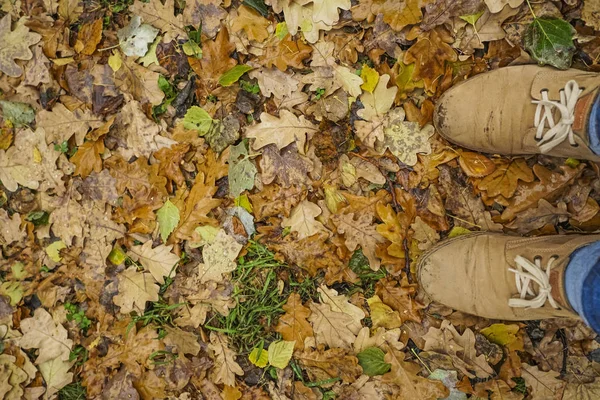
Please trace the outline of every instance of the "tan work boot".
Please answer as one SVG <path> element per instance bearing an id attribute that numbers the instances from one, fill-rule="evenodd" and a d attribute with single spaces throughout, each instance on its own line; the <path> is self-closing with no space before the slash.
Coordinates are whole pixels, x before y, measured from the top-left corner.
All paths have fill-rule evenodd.
<path id="1" fill-rule="evenodd" d="M 418 263 L 417 271 L 420 288 L 434 301 L 463 312 L 492 319 L 509 320 L 527 320 L 560 317 L 579 318 L 568 302 L 564 284 L 564 274 L 571 255 L 575 250 L 600 239 L 600 235 L 562 235 L 532 238 L 522 238 L 501 234 L 481 232 L 457 237 L 440 243 L 422 255 Z"/>
<path id="2" fill-rule="evenodd" d="M 565 71 L 533 65 L 526 65 L 502 68 L 478 75 L 459 84 L 445 92 L 436 104 L 434 123 L 438 131 L 444 138 L 461 146 L 481 152 L 509 155 L 545 154 L 556 156 L 600 161 L 600 157 L 589 148 L 588 122 L 591 109 L 600 87 L 600 74 L 585 72 L 573 69 Z"/>

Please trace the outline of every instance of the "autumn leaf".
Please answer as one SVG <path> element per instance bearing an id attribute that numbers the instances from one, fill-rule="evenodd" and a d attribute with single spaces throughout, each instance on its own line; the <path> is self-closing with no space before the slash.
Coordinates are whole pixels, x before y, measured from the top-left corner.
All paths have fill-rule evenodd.
<path id="1" fill-rule="evenodd" d="M 274 37 L 272 40 L 276 43 L 273 45 L 267 46 L 264 54 L 261 59 L 265 66 L 269 68 L 275 66 L 281 71 L 286 71 L 288 67 L 303 68 L 303 64 L 302 61 L 310 57 L 313 48 L 304 43 L 302 40 L 292 40 L 289 34 L 279 41 Z M 271 39 L 268 43 L 267 44 L 271 43 Z"/>
<path id="2" fill-rule="evenodd" d="M 217 234 L 213 242 L 205 246 L 202 251 L 204 263 L 199 264 L 199 274 L 201 282 L 212 280 L 218 282 L 223 280 L 222 274 L 233 271 L 236 267 L 235 260 L 243 246 L 235 241 L 235 239 L 227 234 L 224 230 L 220 230 Z"/>
<path id="3" fill-rule="evenodd" d="M 402 325 L 402 320 L 399 315 L 398 311 L 394 311 L 391 307 L 382 302 L 378 295 L 376 295 L 366 300 L 371 311 L 371 317 L 373 324 L 373 328 L 382 327 L 387 329 L 391 329 L 398 328 Z"/>
<path id="4" fill-rule="evenodd" d="M 246 34 L 249 40 L 260 42 L 262 42 L 268 38 L 269 34 L 266 28 L 270 25 L 270 22 L 253 9 L 244 5 L 243 5 L 238 8 L 238 15 L 232 21 L 231 29 L 236 32 L 243 30 Z"/>
<path id="5" fill-rule="evenodd" d="M 290 228 L 292 232 L 296 232 L 298 235 L 298 239 L 303 239 L 326 229 L 323 224 L 315 219 L 318 216 L 322 213 L 322 210 L 315 204 L 306 200 L 304 200 L 293 209 L 290 217 L 282 219 L 282 226 Z"/>
<path id="6" fill-rule="evenodd" d="M 175 274 L 174 267 L 180 258 L 171 252 L 172 246 L 160 245 L 152 249 L 152 241 L 146 241 L 143 245 L 133 246 L 128 253 L 132 260 L 138 262 L 146 269 L 147 269 L 158 283 L 163 284 L 164 282 L 164 277 L 173 277 Z"/>
<path id="7" fill-rule="evenodd" d="M 164 4 L 159 0 L 152 0 L 146 3 L 142 2 L 135 2 L 130 8 L 133 14 L 142 18 L 144 21 L 165 33 L 167 38 L 185 37 L 185 31 L 181 14 L 175 16 L 175 4 L 174 0 L 166 0 Z"/>
<path id="8" fill-rule="evenodd" d="M 438 78 L 444 74 L 446 61 L 453 62 L 457 60 L 457 54 L 449 45 L 453 40 L 448 33 L 442 28 L 436 28 L 418 38 L 416 44 L 411 47 L 405 54 L 403 60 L 405 64 L 415 63 L 414 80 L 423 80 L 426 90 L 430 92 L 435 92 L 439 81 Z"/>
<path id="9" fill-rule="evenodd" d="M 313 331 L 312 327 L 307 320 L 311 313 L 310 310 L 302 305 L 301 297 L 296 292 L 289 295 L 286 303 L 283 307 L 285 314 L 280 317 L 274 331 L 279 332 L 285 341 L 295 341 L 294 348 L 301 351 L 304 347 L 304 340 L 308 337 L 313 337 Z"/>
<path id="10" fill-rule="evenodd" d="M 406 276 L 404 275 L 397 286 L 398 282 L 392 278 L 386 278 L 378 281 L 375 287 L 375 293 L 381 298 L 383 303 L 389 306 L 394 310 L 397 311 L 404 322 L 410 320 L 417 322 L 421 322 L 421 316 L 419 310 L 425 307 L 412 298 L 417 293 L 417 285 L 408 283 Z"/>
<path id="11" fill-rule="evenodd" d="M 297 142 L 299 153 L 304 154 L 304 149 L 308 134 L 310 136 L 317 131 L 317 127 L 302 116 L 298 117 L 286 110 L 281 110 L 278 118 L 266 113 L 261 113 L 261 122 L 246 129 L 246 136 L 255 139 L 252 144 L 253 150 L 258 150 L 269 144 L 275 144 L 279 150 L 280 150 L 292 143 Z"/>
<path id="12" fill-rule="evenodd" d="M 228 342 L 226 337 L 223 333 L 211 332 L 208 347 L 214 354 L 215 360 L 215 364 L 211 370 L 212 381 L 216 384 L 222 383 L 226 385 L 233 386 L 235 385 L 235 375 L 244 375 L 244 372 L 237 362 L 235 352 L 228 348 Z"/>
<path id="13" fill-rule="evenodd" d="M 548 224 L 555 225 L 568 220 L 571 214 L 567 210 L 567 205 L 563 202 L 559 202 L 556 207 L 554 206 L 544 199 L 539 199 L 537 207 L 527 209 L 515 215 L 515 219 L 505 226 L 510 229 L 514 229 L 520 233 L 526 233 L 542 227 Z"/>
<path id="14" fill-rule="evenodd" d="M 509 163 L 503 162 L 501 164 L 497 165 L 494 172 L 488 175 L 478 184 L 478 188 L 487 192 L 488 196 L 493 197 L 500 195 L 504 196 L 506 198 L 511 198 L 516 190 L 519 180 L 526 182 L 532 182 L 534 179 L 533 172 L 524 159 L 519 159 L 511 160 Z"/>
<path id="15" fill-rule="evenodd" d="M 102 139 L 86 142 L 77 148 L 77 152 L 71 157 L 70 161 L 76 166 L 75 175 L 81 175 L 84 179 L 93 172 L 101 173 L 102 167 L 102 159 L 101 157 L 105 149 L 104 144 Z"/>
<path id="16" fill-rule="evenodd" d="M 18 77 L 22 75 L 23 69 L 14 60 L 29 60 L 34 56 L 29 47 L 40 41 L 41 37 L 39 34 L 29 32 L 29 29 L 24 25 L 25 17 L 18 21 L 15 30 L 11 31 L 11 16 L 7 13 L 0 21 L 0 71 L 11 77 Z"/>
<path id="17" fill-rule="evenodd" d="M 142 24 L 142 20 L 140 16 L 134 16 L 130 21 L 129 25 L 117 31 L 117 36 L 120 41 L 119 45 L 126 56 L 134 56 L 143 57 L 148 51 L 148 47 L 155 39 L 159 32 L 159 30 L 147 24 Z"/>
<path id="18" fill-rule="evenodd" d="M 353 383 L 362 372 L 362 368 L 358 364 L 358 360 L 355 356 L 348 354 L 348 351 L 340 348 L 332 348 L 325 351 L 323 347 L 319 347 L 315 349 L 306 349 L 301 352 L 297 351 L 294 355 L 302 367 L 306 369 L 312 381 L 320 381 L 335 378 L 339 378 L 346 383 Z"/>
<path id="19" fill-rule="evenodd" d="M 102 27 L 103 23 L 102 19 L 97 19 L 90 23 L 84 24 L 81 26 L 77 36 L 77 41 L 74 47 L 77 52 L 81 54 L 88 55 L 92 55 L 96 50 L 97 45 L 99 44 L 102 38 Z"/>
<path id="20" fill-rule="evenodd" d="M 390 79 L 389 75 L 385 74 L 380 77 L 376 86 L 372 93 L 367 91 L 362 94 L 360 99 L 363 104 L 364 108 L 356 113 L 362 118 L 369 121 L 383 117 L 390 109 L 396 96 L 397 88 L 395 87 L 388 88 L 387 86 Z"/>
<path id="21" fill-rule="evenodd" d="M 384 239 L 372 224 L 372 215 L 366 213 L 360 214 L 356 220 L 354 213 L 340 215 L 336 215 L 331 219 L 337 228 L 338 233 L 343 234 L 345 238 L 345 244 L 349 251 L 354 251 L 360 245 L 363 252 L 369 260 L 370 268 L 376 271 L 380 266 L 380 261 L 375 254 L 375 248 L 378 243 L 383 243 Z"/>
<path id="22" fill-rule="evenodd" d="M 40 350 L 34 363 L 41 364 L 56 359 L 63 361 L 67 361 L 74 342 L 68 336 L 67 330 L 60 324 L 54 322 L 51 315 L 44 308 L 38 308 L 33 317 L 25 319 L 21 321 L 21 330 L 24 334 L 19 340 L 19 346 L 26 349 L 36 348 Z"/>
<path id="23" fill-rule="evenodd" d="M 136 266 L 132 266 L 119 274 L 119 294 L 113 298 L 115 305 L 119 306 L 122 314 L 127 314 L 133 311 L 142 313 L 146 306 L 147 301 L 153 302 L 158 301 L 159 286 L 154 282 L 155 280 L 150 273 L 138 272 Z"/>

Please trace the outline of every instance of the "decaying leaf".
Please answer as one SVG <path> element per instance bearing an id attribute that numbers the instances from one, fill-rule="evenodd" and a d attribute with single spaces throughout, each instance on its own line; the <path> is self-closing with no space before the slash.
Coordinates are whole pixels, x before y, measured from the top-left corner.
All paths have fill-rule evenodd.
<path id="1" fill-rule="evenodd" d="M 202 253 L 204 259 L 204 263 L 199 265 L 200 282 L 212 281 L 221 282 L 223 278 L 222 274 L 233 271 L 236 267 L 236 263 L 234 262 L 243 246 L 235 241 L 235 239 L 227 234 L 224 230 L 219 230 L 213 242 L 205 246 Z"/>
<path id="2" fill-rule="evenodd" d="M 18 21 L 14 30 L 11 30 L 11 16 L 7 13 L 0 21 L 0 71 L 9 76 L 14 77 L 20 76 L 23 72 L 22 68 L 14 60 L 29 60 L 34 56 L 29 47 L 37 43 L 42 38 L 39 34 L 29 32 L 29 29 L 24 25 L 25 18 Z"/>

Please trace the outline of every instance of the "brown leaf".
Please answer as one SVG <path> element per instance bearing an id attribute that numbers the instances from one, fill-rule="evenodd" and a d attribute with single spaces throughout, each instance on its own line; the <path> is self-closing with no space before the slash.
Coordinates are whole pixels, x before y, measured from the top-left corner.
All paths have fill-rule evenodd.
<path id="1" fill-rule="evenodd" d="M 568 184 L 581 174 L 586 165 L 580 164 L 577 168 L 573 168 L 565 166 L 560 167 L 560 172 L 553 172 L 536 163 L 532 169 L 539 181 L 523 184 L 519 187 L 514 196 L 510 199 L 509 204 L 502 214 L 502 219 L 506 221 L 512 220 L 518 213 L 538 203 L 539 199 L 544 199 L 548 201 L 554 200 Z"/>
<path id="2" fill-rule="evenodd" d="M 383 302 L 398 312 L 403 322 L 410 320 L 420 323 L 421 319 L 420 311 L 424 306 L 415 301 L 412 297 L 416 294 L 417 288 L 417 284 L 409 284 L 405 275 L 403 275 L 400 282 L 390 277 L 385 278 L 378 281 L 375 288 L 375 293 L 380 296 Z"/>
<path id="3" fill-rule="evenodd" d="M 534 178 L 532 171 L 529 167 L 524 159 L 519 158 L 508 162 L 502 161 L 497 166 L 494 172 L 487 176 L 477 185 L 480 190 L 486 191 L 488 196 L 493 197 L 501 195 L 508 199 L 513 196 L 518 184 L 519 180 L 526 182 L 532 182 Z"/>
<path id="4" fill-rule="evenodd" d="M 187 240 L 191 239 L 196 227 L 203 225 L 211 225 L 216 226 L 217 222 L 214 218 L 207 215 L 216 207 L 221 204 L 221 200 L 212 198 L 217 191 L 217 187 L 205 182 L 204 173 L 199 173 L 196 177 L 194 184 L 188 194 L 183 207 L 179 207 L 181 216 L 179 225 L 174 232 L 174 237 L 181 240 Z"/>
<path id="5" fill-rule="evenodd" d="M 314 350 L 308 349 L 301 352 L 296 351 L 294 357 L 307 372 L 312 381 L 320 381 L 335 378 L 341 378 L 344 383 L 353 383 L 362 372 L 362 368 L 358 364 L 358 360 L 354 355 L 349 355 L 347 351 L 339 348 L 334 348 L 326 350 L 321 346 Z"/>
<path id="6" fill-rule="evenodd" d="M 75 171 L 75 175 L 81 175 L 84 179 L 93 172 L 99 173 L 102 169 L 102 155 L 105 149 L 103 139 L 98 139 L 100 140 L 86 142 L 77 148 L 77 152 L 71 157 L 70 161 L 75 164 L 76 168 Z"/>
<path id="7" fill-rule="evenodd" d="M 188 151 L 190 147 L 189 144 L 175 144 L 168 148 L 163 148 L 154 153 L 154 157 L 159 161 L 160 165 L 159 174 L 176 183 L 178 187 L 183 187 L 185 183 L 185 178 L 181 170 L 181 163 L 185 155 Z"/>
<path id="8" fill-rule="evenodd" d="M 566 203 L 560 202 L 555 207 L 547 201 L 543 199 L 539 199 L 537 207 L 527 209 L 515 215 L 515 219 L 508 224 L 505 225 L 506 228 L 513 229 L 522 234 L 527 233 L 544 226 L 548 224 L 556 225 L 556 224 L 567 221 L 571 215 L 567 210 Z"/>
<path id="9" fill-rule="evenodd" d="M 391 364 L 391 371 L 382 376 L 382 382 L 389 384 L 393 384 L 396 389 L 395 399 L 404 400 L 415 399 L 432 400 L 447 397 L 449 393 L 448 389 L 440 382 L 427 379 L 417 374 L 421 371 L 421 367 L 414 363 L 405 361 L 405 354 L 389 347 L 384 359 L 385 362 Z"/>
<path id="10" fill-rule="evenodd" d="M 99 44 L 102 38 L 102 34 L 103 20 L 100 18 L 92 22 L 81 25 L 77 36 L 77 40 L 73 48 L 79 53 L 85 55 L 92 55 L 96 50 L 97 45 Z"/>
<path id="11" fill-rule="evenodd" d="M 181 14 L 175 15 L 175 0 L 167 0 L 163 3 L 159 0 L 151 0 L 147 2 L 136 2 L 130 7 L 130 11 L 135 15 L 142 17 L 143 21 L 161 30 L 169 40 L 178 37 L 186 37 L 182 16 Z"/>
<path id="12" fill-rule="evenodd" d="M 467 176 L 472 177 L 478 177 L 478 178 L 487 176 L 492 173 L 496 170 L 496 165 L 490 160 L 486 157 L 478 153 L 465 151 L 460 153 L 459 160 L 459 164 Z"/>
<path id="13" fill-rule="evenodd" d="M 449 44 L 454 40 L 444 28 L 436 28 L 419 37 L 416 43 L 408 49 L 404 56 L 404 63 L 407 64 L 415 63 L 414 80 L 423 79 L 426 89 L 430 92 L 435 92 L 440 78 L 445 72 L 445 61 L 453 62 L 457 60 L 457 54 Z"/>
<path id="14" fill-rule="evenodd" d="M 511 391 L 511 387 L 505 382 L 500 380 L 490 380 L 485 382 L 479 383 L 475 385 L 475 392 L 477 396 L 487 396 L 491 400 L 522 400 L 524 396 L 520 393 Z"/>
<path id="15" fill-rule="evenodd" d="M 300 154 L 295 144 L 292 144 L 279 151 L 275 145 L 269 145 L 264 148 L 262 157 L 259 163 L 262 173 L 261 177 L 264 184 L 270 184 L 275 181 L 284 187 L 288 187 L 293 184 L 298 185 L 302 184 L 307 185 L 311 182 L 307 174 L 313 169 L 313 162 L 306 157 Z"/>
<path id="16" fill-rule="evenodd" d="M 266 28 L 270 25 L 269 21 L 252 8 L 243 5 L 238 8 L 238 15 L 231 21 L 231 29 L 237 34 L 241 29 L 245 32 L 249 40 L 261 42 L 268 38 L 269 34 Z"/>
<path id="17" fill-rule="evenodd" d="M 260 59 L 264 66 L 269 67 L 275 66 L 282 71 L 286 71 L 288 67 L 299 68 L 304 68 L 302 61 L 310 57 L 313 48 L 305 43 L 300 39 L 296 40 L 292 40 L 289 34 L 279 41 L 275 36 L 267 42 L 267 46 L 263 55 Z"/>
<path id="18" fill-rule="evenodd" d="M 368 258 L 371 269 L 377 271 L 380 266 L 380 261 L 375 254 L 375 248 L 378 243 L 383 243 L 385 239 L 377 232 L 376 227 L 372 224 L 373 218 L 371 214 L 365 213 L 358 215 L 357 220 L 354 213 L 340 215 L 334 215 L 331 219 L 337 229 L 338 233 L 343 234 L 345 238 L 345 244 L 348 250 L 353 251 L 360 245 L 364 255 Z"/>
<path id="19" fill-rule="evenodd" d="M 215 364 L 211 372 L 212 381 L 216 384 L 222 383 L 229 386 L 235 386 L 235 375 L 244 375 L 244 372 L 236 361 L 236 353 L 228 347 L 228 342 L 227 338 L 223 333 L 211 332 L 210 337 L 210 343 L 208 347 L 214 354 Z"/>
<path id="20" fill-rule="evenodd" d="M 204 41 L 202 46 L 203 54 L 201 59 L 189 58 L 190 65 L 202 82 L 205 92 L 210 93 L 217 85 L 218 80 L 221 75 L 230 69 L 234 67 L 237 63 L 234 59 L 230 58 L 230 54 L 235 50 L 235 45 L 229 41 L 229 34 L 227 28 L 223 27 L 217 35 L 214 41 Z"/>
<path id="21" fill-rule="evenodd" d="M 295 185 L 286 188 L 275 184 L 263 186 L 263 190 L 249 196 L 253 207 L 256 220 L 261 221 L 268 217 L 281 215 L 287 217 L 290 215 L 291 209 L 301 201 L 305 194 L 304 190 L 300 187 Z"/>
<path id="22" fill-rule="evenodd" d="M 282 335 L 283 340 L 290 341 L 296 341 L 294 348 L 301 351 L 304 347 L 304 340 L 308 337 L 313 337 L 313 328 L 307 320 L 311 313 L 310 310 L 302 305 L 302 301 L 300 295 L 296 293 L 291 293 L 288 298 L 286 304 L 282 307 L 286 313 L 280 317 L 278 323 L 274 329 Z"/>

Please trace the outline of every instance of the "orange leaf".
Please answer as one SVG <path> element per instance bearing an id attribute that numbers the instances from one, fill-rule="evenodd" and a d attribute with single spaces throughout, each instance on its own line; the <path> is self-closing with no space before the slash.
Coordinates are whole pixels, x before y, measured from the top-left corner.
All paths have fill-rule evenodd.
<path id="1" fill-rule="evenodd" d="M 93 142 L 91 141 L 86 142 L 79 146 L 77 152 L 71 157 L 70 161 L 76 166 L 75 175 L 80 175 L 85 179 L 92 171 L 99 172 L 102 170 L 102 160 L 101 156 L 105 149 L 103 140 L 101 139 Z"/>
<path id="2" fill-rule="evenodd" d="M 303 306 L 300 295 L 296 293 L 291 293 L 286 303 L 282 308 L 287 312 L 282 316 L 281 316 L 275 330 L 281 334 L 283 339 L 287 341 L 295 341 L 294 349 L 301 350 L 304 348 L 304 340 L 308 337 L 314 336 L 312 327 L 307 319 L 312 312 L 307 307 Z"/>
<path id="3" fill-rule="evenodd" d="M 496 166 L 491 160 L 484 156 L 478 153 L 472 152 L 460 152 L 459 163 L 464 172 L 470 177 L 484 177 L 490 174 L 496 170 Z"/>

